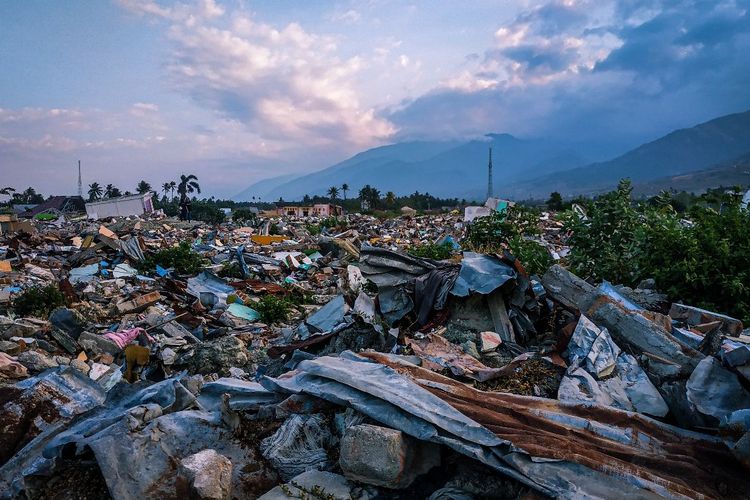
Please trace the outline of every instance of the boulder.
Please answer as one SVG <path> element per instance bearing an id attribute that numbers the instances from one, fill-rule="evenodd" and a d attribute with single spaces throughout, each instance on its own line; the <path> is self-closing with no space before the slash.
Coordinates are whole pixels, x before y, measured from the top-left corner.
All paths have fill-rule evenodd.
<path id="1" fill-rule="evenodd" d="M 180 477 L 187 481 L 189 485 L 189 498 L 204 500 L 221 500 L 231 498 L 231 488 L 233 464 L 228 458 L 211 449 L 205 449 L 181 460 L 178 473 Z"/>
<path id="2" fill-rule="evenodd" d="M 368 424 L 361 424 L 348 429 L 342 438 L 340 449 L 340 465 L 347 478 L 368 484 L 396 489 L 404 488 L 410 485 L 416 477 L 427 472 L 433 467 L 440 465 L 440 448 L 436 444 L 419 441 L 397 430 Z"/>

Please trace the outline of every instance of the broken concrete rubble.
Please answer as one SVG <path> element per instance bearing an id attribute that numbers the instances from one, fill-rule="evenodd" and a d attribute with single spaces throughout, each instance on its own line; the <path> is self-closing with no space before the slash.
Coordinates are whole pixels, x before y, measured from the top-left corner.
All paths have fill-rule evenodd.
<path id="1" fill-rule="evenodd" d="M 147 216 L 90 223 L 81 221 L 50 227 L 39 224 L 35 234 L 4 235 L 0 243 L 0 276 L 0 319 L 0 490 L 12 497 L 33 496 L 43 482 L 73 488 L 63 479 L 76 469 L 114 498 L 470 498 L 505 492 L 510 499 L 532 492 L 558 497 L 739 497 L 750 488 L 745 472 L 748 462 L 750 339 L 737 319 L 681 304 L 671 304 L 647 282 L 633 290 L 603 282 L 597 287 L 554 265 L 543 277 L 529 276 L 514 256 L 459 251 L 465 224 L 460 213 L 383 219 L 353 214 L 339 218 L 343 227 L 312 234 L 307 225 L 321 221 L 260 217 L 256 225 L 186 223 Z M 19 318 L 13 302 L 26 290 L 42 282 L 57 288 L 65 303 Z M 172 263 L 149 264 L 159 252 L 182 243 L 198 258 L 189 272 Z M 415 257 L 405 251 L 420 243 L 451 242 L 452 258 L 439 261 Z M 547 220 L 543 237 L 555 260 L 564 263 L 565 245 L 556 222 Z M 281 235 L 268 235 L 272 221 Z"/>

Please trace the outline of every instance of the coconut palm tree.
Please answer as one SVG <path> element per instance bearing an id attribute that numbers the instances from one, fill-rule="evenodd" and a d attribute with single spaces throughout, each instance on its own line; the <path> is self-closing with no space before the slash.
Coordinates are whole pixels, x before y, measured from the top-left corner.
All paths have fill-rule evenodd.
<path id="1" fill-rule="evenodd" d="M 138 184 L 136 189 L 139 194 L 143 194 L 147 192 L 151 191 L 151 185 L 144 180 L 141 180 Z"/>
<path id="2" fill-rule="evenodd" d="M 338 188 L 334 186 L 332 186 L 328 189 L 327 193 L 333 203 L 336 199 L 338 195 Z"/>
<path id="3" fill-rule="evenodd" d="M 94 182 L 89 185 L 88 193 L 89 201 L 94 201 L 100 199 L 103 193 L 102 187 L 96 182 Z"/>
<path id="4" fill-rule="evenodd" d="M 192 174 L 186 176 L 184 174 L 180 176 L 180 181 L 177 187 L 177 192 L 182 195 L 186 195 L 187 193 L 191 193 L 196 192 L 200 194 L 201 192 L 200 187 L 197 181 L 198 177 Z"/>
<path id="5" fill-rule="evenodd" d="M 0 194 L 5 195 L 11 196 L 11 192 L 12 193 L 16 191 L 14 188 L 10 187 L 7 187 L 0 189 Z"/>
<path id="6" fill-rule="evenodd" d="M 395 203 L 396 199 L 395 193 L 394 192 L 390 191 L 386 193 L 385 198 L 386 203 L 390 206 L 391 206 Z"/>
<path id="7" fill-rule="evenodd" d="M 167 194 L 170 192 L 171 188 L 171 183 L 167 182 L 166 182 L 162 184 L 161 190 L 164 194 L 164 200 L 166 200 Z"/>
<path id="8" fill-rule="evenodd" d="M 343 183 L 341 187 L 342 192 L 344 201 L 346 201 L 347 197 L 346 194 L 349 189 L 349 187 L 347 183 Z"/>
<path id="9" fill-rule="evenodd" d="M 107 198 L 114 198 L 122 196 L 122 194 L 120 190 L 112 184 L 108 184 L 105 188 L 104 193 L 104 197 Z"/>
<path id="10" fill-rule="evenodd" d="M 174 200 L 175 196 L 175 191 L 177 184 L 175 181 L 172 181 L 169 183 L 172 195 L 172 200 Z"/>

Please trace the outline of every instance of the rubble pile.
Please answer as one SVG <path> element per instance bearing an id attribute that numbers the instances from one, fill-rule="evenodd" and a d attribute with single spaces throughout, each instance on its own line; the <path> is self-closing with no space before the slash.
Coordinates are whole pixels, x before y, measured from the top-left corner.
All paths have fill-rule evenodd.
<path id="1" fill-rule="evenodd" d="M 540 240 L 557 263 L 541 276 L 530 276 L 515 256 L 460 251 L 466 223 L 458 213 L 422 216 L 406 211 L 402 217 L 386 220 L 355 214 L 336 219 L 259 218 L 247 226 L 230 223 L 213 226 L 151 216 L 122 218 L 100 223 L 85 221 L 42 223 L 0 236 L 0 494 L 8 498 L 91 497 L 100 498 L 428 498 L 432 499 L 507 498 L 535 495 L 569 498 L 658 497 L 746 497 L 750 487 L 750 333 L 740 320 L 685 304 L 671 303 L 648 281 L 635 288 L 585 282 L 562 267 L 568 250 L 561 225 L 543 213 Z M 449 245 L 451 259 L 435 260 L 416 256 L 412 249 L 423 244 Z"/>

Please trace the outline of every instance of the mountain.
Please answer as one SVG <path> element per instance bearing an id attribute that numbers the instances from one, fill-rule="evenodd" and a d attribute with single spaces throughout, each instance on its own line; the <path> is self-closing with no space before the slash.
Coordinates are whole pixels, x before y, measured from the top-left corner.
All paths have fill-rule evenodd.
<path id="1" fill-rule="evenodd" d="M 235 201 L 249 201 L 253 196 L 257 197 L 259 196 L 263 199 L 267 199 L 265 196 L 266 193 L 284 183 L 293 179 L 297 176 L 292 174 L 280 176 L 261 180 L 251 185 L 244 190 L 233 197 Z"/>
<path id="2" fill-rule="evenodd" d="M 383 192 L 392 191 L 402 196 L 417 191 L 443 197 L 482 197 L 486 191 L 488 151 L 492 146 L 495 188 L 508 182 L 526 179 L 536 176 L 585 164 L 585 160 L 577 153 L 568 149 L 563 145 L 542 140 L 522 140 L 507 134 L 488 134 L 484 139 L 465 142 L 435 142 L 423 141 L 399 143 L 367 150 L 328 168 L 283 182 L 272 180 L 276 185 L 260 195 L 265 199 L 272 200 L 282 197 L 287 200 L 299 200 L 305 195 L 323 194 L 332 186 L 340 187 L 344 183 L 349 185 L 353 196 L 367 183 Z"/>
<path id="3" fill-rule="evenodd" d="M 657 194 L 661 191 L 671 189 L 678 191 L 684 191 L 699 194 L 710 188 L 723 186 L 728 188 L 735 186 L 747 187 L 750 183 L 750 152 L 708 169 L 672 176 L 665 177 L 654 180 L 634 184 L 634 194 L 640 196 L 648 196 Z"/>
<path id="4" fill-rule="evenodd" d="M 505 195 L 516 198 L 544 198 L 552 191 L 558 191 L 564 195 L 589 194 L 611 189 L 622 178 L 630 178 L 636 184 L 667 177 L 671 177 L 707 169 L 715 165 L 728 161 L 750 151 L 750 110 L 717 118 L 690 128 L 677 130 L 656 140 L 640 146 L 614 159 L 539 177 L 530 182 L 521 182 L 508 186 Z"/>

